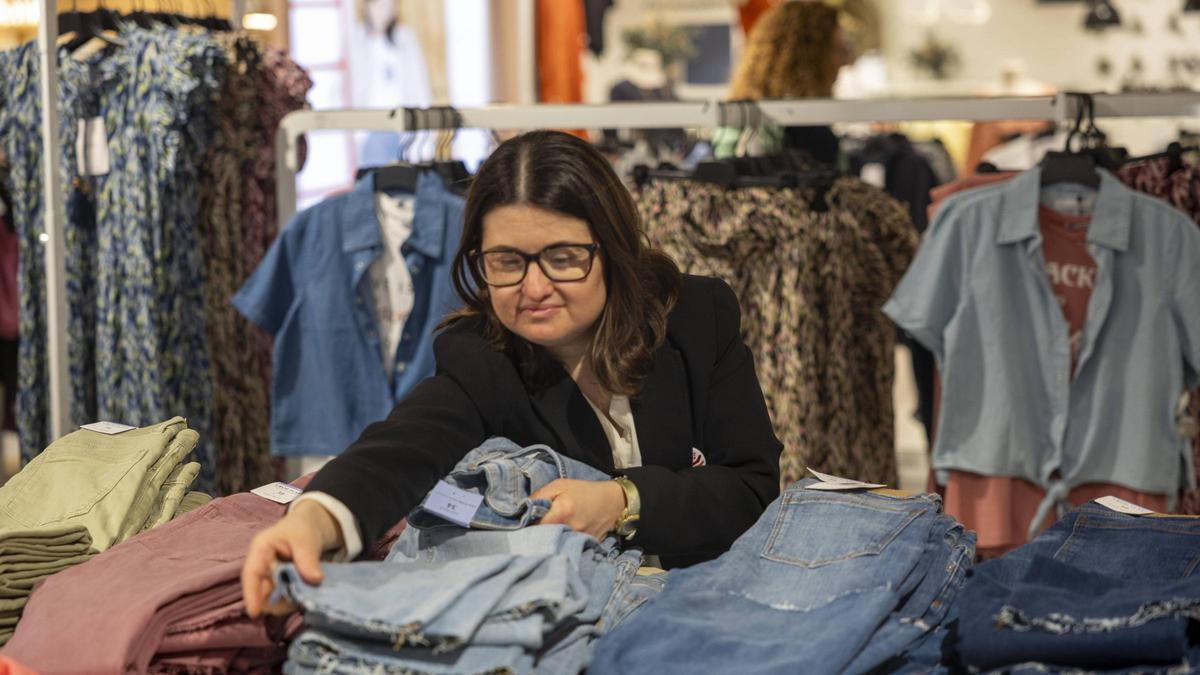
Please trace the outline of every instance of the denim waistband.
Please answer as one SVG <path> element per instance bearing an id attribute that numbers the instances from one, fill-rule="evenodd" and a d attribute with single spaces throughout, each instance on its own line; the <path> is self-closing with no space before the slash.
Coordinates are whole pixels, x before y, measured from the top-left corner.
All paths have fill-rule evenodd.
<path id="1" fill-rule="evenodd" d="M 548 483 L 561 478 L 585 480 L 606 480 L 610 477 L 600 471 L 557 452 L 545 445 L 520 446 L 506 438 L 494 437 L 467 453 L 443 481 L 461 490 L 483 496 L 483 502 L 470 521 L 471 527 L 481 529 L 517 529 L 536 522 L 549 510 L 550 501 L 530 499 L 530 495 Z M 408 515 L 408 524 L 419 529 L 449 525 L 448 521 L 426 510 L 424 501 Z"/>

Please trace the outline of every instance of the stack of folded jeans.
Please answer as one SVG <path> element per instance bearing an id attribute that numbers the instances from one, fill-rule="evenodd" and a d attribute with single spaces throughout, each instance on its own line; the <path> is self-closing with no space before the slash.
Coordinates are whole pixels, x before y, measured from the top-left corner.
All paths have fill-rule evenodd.
<path id="1" fill-rule="evenodd" d="M 549 510 L 550 501 L 530 498 L 531 493 L 554 479 L 607 480 L 605 474 L 541 446 L 520 447 L 505 439 L 491 439 L 465 457 L 445 480 L 453 488 L 484 497 L 464 528 L 441 518 L 431 505 L 434 493 L 408 517 L 408 526 L 383 563 L 323 564 L 324 580 L 318 587 L 305 584 L 290 565 L 281 565 L 277 574 L 277 592 L 302 607 L 308 628 L 291 646 L 284 672 L 527 673 L 578 673 L 588 665 L 596 636 L 622 621 L 661 586 L 660 581 L 637 576 L 641 551 L 620 551 L 615 537 L 599 541 L 560 525 L 534 525 Z"/>
<path id="2" fill-rule="evenodd" d="M 112 435 L 80 429 L 54 442 L 0 488 L 0 645 L 10 639 L 33 586 L 42 579 L 87 560 L 91 556 L 146 529 L 171 520 L 199 471 L 199 463 L 182 464 L 196 445 L 199 436 L 179 417 L 159 424 Z"/>
<path id="3" fill-rule="evenodd" d="M 1127 515 L 1090 502 L 1070 512 L 1035 540 L 1003 556 L 977 565 L 965 584 L 959 603 L 960 624 L 957 650 L 962 662 L 973 669 L 1018 672 L 1113 670 L 1145 672 L 1193 672 L 1200 663 L 1200 648 L 1191 625 L 1200 615 L 1200 519 Z"/>
<path id="4" fill-rule="evenodd" d="M 592 669 L 601 673 L 684 673 L 707 672 L 770 673 L 864 673 L 879 669 L 903 669 L 896 655 L 909 654 L 912 662 L 929 656 L 912 652 L 939 648 L 930 637 L 946 618 L 974 554 L 974 535 L 941 511 L 938 497 L 856 492 L 829 492 L 805 489 L 813 481 L 792 484 L 721 558 L 668 574 L 665 589 L 597 643 Z"/>

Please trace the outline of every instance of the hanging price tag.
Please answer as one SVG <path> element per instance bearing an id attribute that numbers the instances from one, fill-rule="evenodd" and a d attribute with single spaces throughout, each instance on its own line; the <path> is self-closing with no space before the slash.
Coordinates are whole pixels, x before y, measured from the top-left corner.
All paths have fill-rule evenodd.
<path id="1" fill-rule="evenodd" d="M 108 139 L 104 119 L 100 117 L 79 120 L 76 142 L 76 152 L 79 174 L 85 176 L 99 176 L 108 174 L 110 170 L 110 161 L 108 147 Z"/>
<path id="2" fill-rule="evenodd" d="M 423 504 L 422 509 L 464 527 L 469 527 L 472 519 L 483 501 L 483 495 L 471 493 L 455 487 L 443 481 L 439 481 L 432 491 L 428 494 Z"/>

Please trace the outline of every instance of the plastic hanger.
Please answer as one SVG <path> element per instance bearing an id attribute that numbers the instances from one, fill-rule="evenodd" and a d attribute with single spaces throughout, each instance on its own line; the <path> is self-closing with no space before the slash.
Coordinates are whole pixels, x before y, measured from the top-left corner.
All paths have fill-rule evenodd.
<path id="1" fill-rule="evenodd" d="M 403 108 L 405 119 L 405 128 L 408 134 L 399 151 L 399 159 L 397 163 L 376 168 L 371 170 L 374 190 L 378 192 L 395 191 L 415 193 L 422 167 L 406 162 L 406 154 L 415 139 L 416 119 L 416 111 L 411 108 Z M 393 118 L 397 111 L 393 110 L 392 114 Z"/>
<path id="2" fill-rule="evenodd" d="M 1060 183 L 1078 183 L 1097 190 L 1101 184 L 1095 155 L 1087 148 L 1081 151 L 1072 151 L 1072 142 L 1078 136 L 1084 144 L 1098 132 L 1094 124 L 1094 99 L 1087 93 L 1070 93 L 1078 102 L 1074 126 L 1066 139 L 1064 151 L 1052 151 L 1047 153 L 1040 163 L 1041 171 L 1041 185 L 1045 186 Z M 1085 112 L 1089 123 L 1088 128 L 1083 127 Z"/>

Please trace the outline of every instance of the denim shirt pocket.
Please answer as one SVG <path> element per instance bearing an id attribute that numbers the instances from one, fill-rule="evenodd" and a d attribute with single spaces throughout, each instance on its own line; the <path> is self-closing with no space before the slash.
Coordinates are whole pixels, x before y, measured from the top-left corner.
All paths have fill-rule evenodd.
<path id="1" fill-rule="evenodd" d="M 881 499 L 865 498 L 850 495 L 832 496 L 793 491 L 785 494 L 778 515 L 761 551 L 761 557 L 775 562 L 803 568 L 817 568 L 867 556 L 879 556 L 918 516 L 929 510 L 926 505 L 909 501 L 886 502 Z"/>

